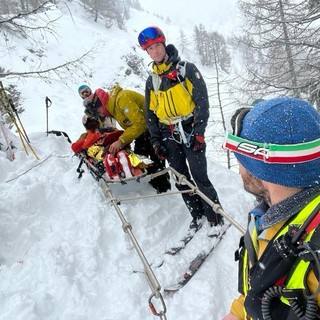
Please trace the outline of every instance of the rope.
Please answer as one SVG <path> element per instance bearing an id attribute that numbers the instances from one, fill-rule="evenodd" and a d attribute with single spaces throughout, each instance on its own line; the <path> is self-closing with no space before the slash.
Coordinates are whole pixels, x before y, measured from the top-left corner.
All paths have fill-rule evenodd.
<path id="1" fill-rule="evenodd" d="M 11 179 L 5 181 L 5 183 L 7 183 L 19 178 L 20 177 L 33 169 L 38 166 L 42 164 L 46 161 L 51 157 L 53 156 L 61 158 L 66 158 L 70 156 L 61 156 L 53 155 L 49 155 L 49 156 L 40 162 L 30 168 L 24 172 Z"/>
<path id="2" fill-rule="evenodd" d="M 243 234 L 245 234 L 245 228 L 243 227 L 224 211 L 220 205 L 215 203 L 202 192 L 183 175 L 171 167 L 168 167 L 163 170 L 154 174 L 150 174 L 150 179 L 151 179 L 157 176 L 170 172 L 172 173 L 172 177 L 175 182 L 181 185 L 187 185 L 192 190 L 188 190 L 188 192 L 192 191 L 193 193 L 197 194 L 213 208 L 214 212 L 221 214 L 223 216 L 234 226 Z"/>

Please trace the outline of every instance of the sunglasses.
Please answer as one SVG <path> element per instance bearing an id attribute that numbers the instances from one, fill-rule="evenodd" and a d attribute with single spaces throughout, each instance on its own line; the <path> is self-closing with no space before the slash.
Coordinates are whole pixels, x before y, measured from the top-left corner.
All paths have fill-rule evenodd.
<path id="1" fill-rule="evenodd" d="M 84 99 L 90 96 L 92 92 L 91 91 L 90 89 L 86 88 L 82 89 L 79 93 L 79 95 L 82 96 L 80 97 Z"/>
<path id="2" fill-rule="evenodd" d="M 141 47 L 148 43 L 149 38 L 150 40 L 154 40 L 161 37 L 164 38 L 165 38 L 164 34 L 163 33 L 159 28 L 153 27 L 148 27 L 141 32 L 138 37 L 138 41 Z"/>
<path id="3" fill-rule="evenodd" d="M 266 163 L 283 164 L 295 164 L 302 163 L 314 160 L 320 158 L 320 138 L 309 142 L 301 143 L 297 144 L 283 145 L 267 143 L 260 143 L 241 138 L 240 133 L 242 128 L 244 116 L 250 112 L 251 108 L 241 108 L 235 112 L 231 119 L 231 124 L 232 132 L 227 132 L 223 146 L 223 148 L 230 150 L 237 153 L 242 154 L 248 157 L 262 161 Z"/>

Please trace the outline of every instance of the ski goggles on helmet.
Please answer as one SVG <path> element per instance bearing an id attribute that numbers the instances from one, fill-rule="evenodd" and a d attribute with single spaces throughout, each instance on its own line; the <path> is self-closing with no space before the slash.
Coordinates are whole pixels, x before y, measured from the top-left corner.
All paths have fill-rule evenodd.
<path id="1" fill-rule="evenodd" d="M 242 131 L 243 120 L 247 113 L 250 112 L 251 108 L 240 108 L 235 112 L 230 121 L 231 127 L 229 133 L 227 130 L 225 139 L 223 144 L 223 148 L 266 163 L 275 164 L 296 164 L 311 161 L 320 158 L 320 138 L 309 142 L 294 144 L 286 144 L 282 145 L 269 143 L 261 143 L 245 139 L 240 137 L 241 129 Z"/>
<path id="2" fill-rule="evenodd" d="M 158 42 L 165 43 L 166 41 L 166 39 L 162 31 L 157 27 L 150 26 L 152 27 L 149 27 L 140 32 L 138 39 L 139 44 L 142 48 L 144 51 L 148 47 L 155 43 L 160 43 Z"/>

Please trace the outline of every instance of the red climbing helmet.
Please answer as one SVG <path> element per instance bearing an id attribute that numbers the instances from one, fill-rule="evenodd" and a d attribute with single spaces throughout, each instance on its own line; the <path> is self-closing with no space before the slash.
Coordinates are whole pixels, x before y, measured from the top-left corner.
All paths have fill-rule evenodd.
<path id="1" fill-rule="evenodd" d="M 151 26 L 141 31 L 138 37 L 138 40 L 139 44 L 143 50 L 145 50 L 150 46 L 153 44 L 157 43 L 161 43 L 165 44 L 166 40 L 165 36 L 161 29 L 155 26 Z"/>

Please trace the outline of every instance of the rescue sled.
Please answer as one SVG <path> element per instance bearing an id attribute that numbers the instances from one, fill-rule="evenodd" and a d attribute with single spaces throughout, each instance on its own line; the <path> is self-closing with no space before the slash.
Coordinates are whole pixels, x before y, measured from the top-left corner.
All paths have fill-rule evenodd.
<path id="1" fill-rule="evenodd" d="M 148 174 L 147 169 L 153 162 L 147 157 L 135 154 L 131 151 L 122 150 L 118 152 L 116 156 L 110 153 L 106 155 L 102 158 L 96 156 L 92 158 L 92 150 L 87 150 L 90 152 L 81 152 L 79 155 L 84 162 L 86 163 L 88 168 L 93 175 L 97 179 L 102 179 L 109 183 L 120 183 L 124 184 L 128 181 L 135 180 L 139 182 L 140 179 L 144 177 Z M 78 168 L 78 170 L 81 166 L 81 162 Z"/>

